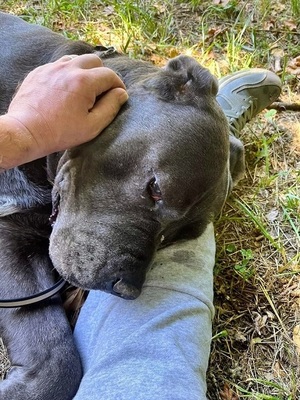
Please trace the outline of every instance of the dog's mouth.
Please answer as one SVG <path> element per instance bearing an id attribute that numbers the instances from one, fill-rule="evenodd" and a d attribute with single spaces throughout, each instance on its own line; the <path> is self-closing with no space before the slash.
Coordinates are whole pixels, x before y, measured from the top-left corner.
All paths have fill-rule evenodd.
<path id="1" fill-rule="evenodd" d="M 49 222 L 51 226 L 52 227 L 53 227 L 55 223 L 59 212 L 60 197 L 61 196 L 57 195 L 52 207 L 52 212 L 49 218 Z"/>
<path id="2" fill-rule="evenodd" d="M 59 210 L 58 207 L 56 208 L 54 208 L 49 218 L 49 222 L 51 226 L 52 227 L 53 227 L 56 221 L 58 214 Z"/>

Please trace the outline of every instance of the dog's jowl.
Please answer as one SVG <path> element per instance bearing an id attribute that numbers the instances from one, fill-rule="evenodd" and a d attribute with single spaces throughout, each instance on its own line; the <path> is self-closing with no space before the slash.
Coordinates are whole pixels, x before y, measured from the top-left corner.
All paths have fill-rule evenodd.
<path id="1" fill-rule="evenodd" d="M 47 288 L 55 283 L 54 268 L 67 282 L 86 289 L 99 289 L 127 299 L 134 299 L 140 294 L 145 277 L 156 250 L 175 241 L 200 235 L 210 221 L 219 214 L 228 193 L 231 179 L 229 175 L 229 142 L 227 121 L 216 102 L 217 83 L 210 73 L 191 58 L 182 55 L 172 60 L 162 69 L 140 61 L 135 61 L 111 51 L 93 47 L 83 42 L 73 42 L 42 27 L 28 24 L 15 17 L 0 12 L 0 113 L 5 113 L 17 86 L 28 72 L 41 64 L 53 61 L 66 54 L 98 53 L 106 66 L 112 68 L 123 78 L 130 98 L 115 120 L 99 137 L 88 143 L 61 153 L 3 172 L 0 176 L 0 298 L 23 297 Z M 81 378 L 80 360 L 74 346 L 70 329 L 58 295 L 41 303 L 13 309 L 0 309 L 0 335 L 7 346 L 12 365 L 6 379 L 0 383 L 0 400 L 65 400 L 73 398 Z"/>

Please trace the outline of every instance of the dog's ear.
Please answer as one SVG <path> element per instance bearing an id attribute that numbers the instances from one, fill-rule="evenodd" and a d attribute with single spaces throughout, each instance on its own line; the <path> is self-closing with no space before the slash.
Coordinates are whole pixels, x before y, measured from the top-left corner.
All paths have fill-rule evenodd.
<path id="1" fill-rule="evenodd" d="M 196 103 L 204 97 L 215 97 L 218 91 L 218 84 L 217 80 L 207 69 L 203 67 L 193 58 L 186 56 L 179 56 L 169 61 L 165 67 L 157 74 L 149 79 L 146 80 L 147 89 L 155 90 L 161 99 L 168 101 L 177 101 L 181 103 Z"/>
<path id="2" fill-rule="evenodd" d="M 231 134 L 229 137 L 230 143 L 230 171 L 232 183 L 232 186 L 235 186 L 238 182 L 243 176 L 245 171 L 245 164 L 244 147 L 241 141 Z"/>
<path id="3" fill-rule="evenodd" d="M 218 84 L 217 80 L 207 69 L 203 67 L 194 59 L 190 57 L 186 56 L 179 56 L 169 61 L 164 69 L 172 79 L 177 78 L 178 82 L 184 85 L 178 88 L 183 90 L 183 91 L 191 89 L 195 91 L 195 95 L 200 94 L 206 94 L 216 96 L 218 89 Z"/>

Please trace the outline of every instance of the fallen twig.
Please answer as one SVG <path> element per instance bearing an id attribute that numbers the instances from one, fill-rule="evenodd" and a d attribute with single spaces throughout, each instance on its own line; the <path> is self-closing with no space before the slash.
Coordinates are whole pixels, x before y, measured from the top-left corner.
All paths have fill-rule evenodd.
<path id="1" fill-rule="evenodd" d="M 300 104 L 298 103 L 290 103 L 278 102 L 274 102 L 266 109 L 274 109 L 280 111 L 295 111 L 299 112 L 300 110 Z"/>

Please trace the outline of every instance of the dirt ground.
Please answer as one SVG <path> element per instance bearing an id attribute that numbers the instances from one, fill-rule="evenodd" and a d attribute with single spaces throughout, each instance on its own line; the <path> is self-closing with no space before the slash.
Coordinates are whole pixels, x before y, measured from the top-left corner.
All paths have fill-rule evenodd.
<path id="1" fill-rule="evenodd" d="M 296 116 L 292 114 L 282 113 L 276 117 L 276 126 L 271 126 L 261 117 L 251 124 L 250 128 L 244 130 L 242 137 L 246 145 L 247 173 L 245 178 L 231 196 L 220 221 L 216 224 L 218 251 L 215 280 L 215 299 L 216 315 L 214 323 L 215 341 L 213 339 L 209 373 L 209 399 L 237 399 L 245 397 L 253 399 L 300 399 L 299 384 L 300 373 L 299 362 L 300 284 L 299 277 L 299 237 L 286 220 L 281 203 L 285 196 L 287 186 L 293 187 L 299 176 L 299 152 L 294 147 L 298 139 L 291 125 L 297 124 Z M 273 178 L 267 184 L 260 188 L 260 180 L 265 174 L 265 162 L 256 160 L 257 149 L 253 142 L 261 134 L 270 137 L 275 134 L 277 138 L 268 150 L 272 153 L 270 159 Z M 242 213 L 236 208 L 236 200 L 261 213 L 269 233 L 278 240 L 272 244 L 253 217 Z M 262 394 L 272 396 L 263 398 Z M 299 224 L 296 229 L 299 233 Z M 275 246 L 280 242 L 280 247 Z"/>
<path id="2" fill-rule="evenodd" d="M 243 130 L 240 137 L 245 144 L 246 156 L 246 175 L 231 195 L 220 219 L 216 222 L 217 256 L 215 271 L 215 303 L 216 313 L 213 326 L 214 335 L 208 377 L 208 396 L 210 400 L 237 400 L 242 398 L 276 400 L 296 400 L 300 398 L 300 267 L 299 263 L 300 236 L 299 232 L 300 216 L 300 82 L 300 50 L 299 19 L 291 8 L 291 2 L 246 1 L 231 2 L 221 1 L 198 2 L 174 2 L 172 30 L 174 37 L 181 38 L 167 47 L 162 41 L 150 42 L 136 37 L 126 49 L 128 53 L 161 64 L 169 57 L 186 50 L 219 76 L 242 68 L 259 66 L 274 71 L 283 79 L 283 90 L 275 111 L 265 110 Z M 58 31 L 80 31 L 81 38 L 96 41 L 100 30 L 102 43 L 113 44 L 117 37 L 111 34 L 111 26 L 118 28 L 116 21 L 112 24 L 115 8 L 102 2 L 91 2 L 96 17 L 77 23 L 62 19 L 59 13 L 52 25 Z M 0 341 L 0 379 L 8 365 L 5 350 Z M 160 19 L 167 3 L 157 1 L 155 5 Z M 24 9 L 20 6 L 14 11 L 24 15 Z M 34 5 L 40 2 L 26 2 Z"/>

